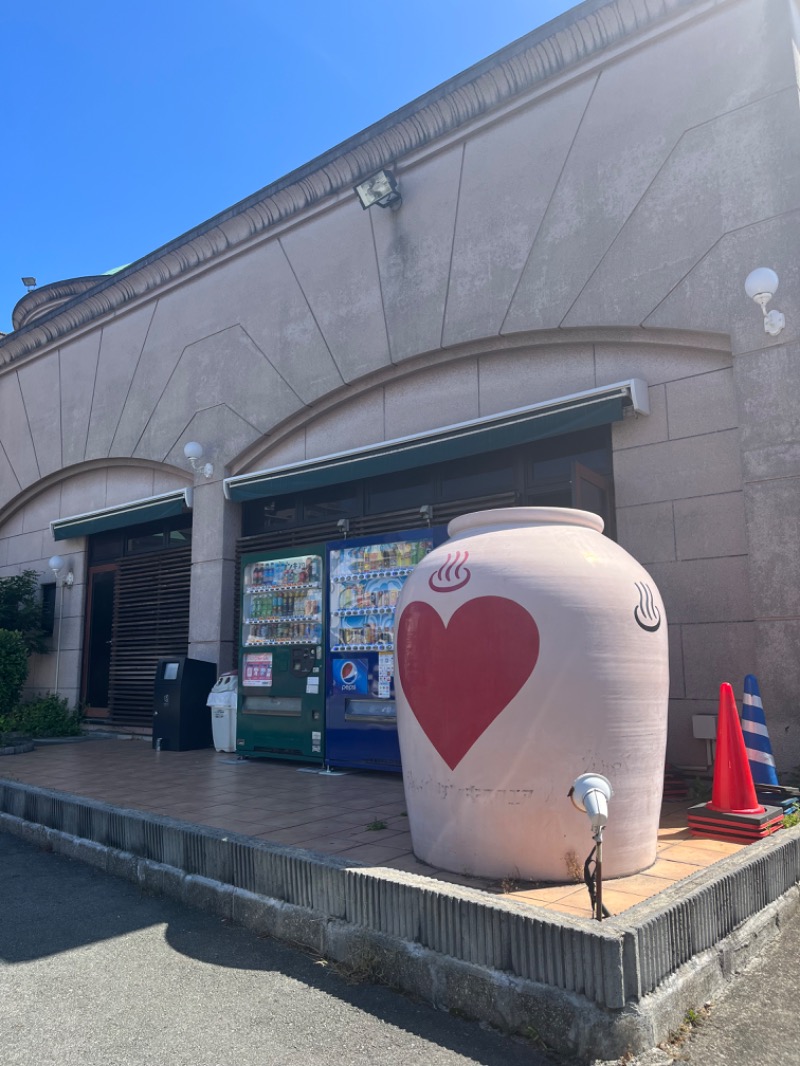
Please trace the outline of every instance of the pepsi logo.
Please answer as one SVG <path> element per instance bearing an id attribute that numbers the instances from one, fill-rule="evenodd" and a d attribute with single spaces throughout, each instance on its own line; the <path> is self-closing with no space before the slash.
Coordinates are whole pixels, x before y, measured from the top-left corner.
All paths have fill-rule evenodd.
<path id="1" fill-rule="evenodd" d="M 345 661 L 340 668 L 340 673 L 341 681 L 346 684 L 354 682 L 357 676 L 357 667 L 352 661 Z"/>

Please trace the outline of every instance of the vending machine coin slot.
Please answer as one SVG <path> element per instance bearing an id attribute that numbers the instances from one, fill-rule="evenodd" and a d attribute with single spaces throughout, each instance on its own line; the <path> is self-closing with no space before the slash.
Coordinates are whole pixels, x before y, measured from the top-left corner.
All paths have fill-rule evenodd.
<path id="1" fill-rule="evenodd" d="M 315 649 L 311 647 L 296 647 L 291 649 L 292 659 L 292 673 L 298 676 L 308 676 L 312 674 L 316 668 L 316 656 Z"/>

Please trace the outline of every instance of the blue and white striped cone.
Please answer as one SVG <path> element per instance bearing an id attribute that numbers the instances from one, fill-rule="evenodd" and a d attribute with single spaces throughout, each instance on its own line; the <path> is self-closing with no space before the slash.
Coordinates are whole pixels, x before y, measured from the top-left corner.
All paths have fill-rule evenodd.
<path id="1" fill-rule="evenodd" d="M 779 785 L 757 679 L 753 674 L 747 674 L 744 681 L 744 689 L 742 719 L 742 729 L 748 758 L 754 783 L 766 785 Z"/>

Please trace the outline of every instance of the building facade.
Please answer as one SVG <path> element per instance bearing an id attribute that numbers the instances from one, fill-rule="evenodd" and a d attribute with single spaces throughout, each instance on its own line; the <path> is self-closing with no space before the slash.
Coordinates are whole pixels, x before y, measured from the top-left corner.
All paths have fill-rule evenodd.
<path id="1" fill-rule="evenodd" d="M 603 512 L 609 533 L 649 569 L 667 605 L 671 651 L 670 758 L 683 765 L 704 765 L 705 744 L 693 736 L 692 716 L 715 713 L 719 683 L 758 674 L 779 765 L 800 764 L 800 563 L 800 426 L 796 412 L 800 367 L 800 117 L 798 113 L 797 10 L 792 0 L 590 0 L 286 177 L 116 274 L 44 286 L 23 297 L 14 312 L 14 331 L 0 340 L 0 575 L 33 568 L 52 581 L 46 560 L 57 551 L 75 577 L 62 591 L 53 652 L 33 659 L 29 689 L 57 689 L 115 725 L 146 728 L 155 657 L 182 651 L 229 669 L 235 656 L 237 554 L 249 548 L 334 539 L 343 519 L 354 534 L 445 521 L 462 510 L 513 504 L 567 504 Z M 786 329 L 771 337 L 742 283 L 760 265 L 777 270 Z M 401 206 L 362 210 L 352 186 L 385 167 L 399 182 Z M 183 448 L 200 441 L 213 473 L 189 470 Z"/>

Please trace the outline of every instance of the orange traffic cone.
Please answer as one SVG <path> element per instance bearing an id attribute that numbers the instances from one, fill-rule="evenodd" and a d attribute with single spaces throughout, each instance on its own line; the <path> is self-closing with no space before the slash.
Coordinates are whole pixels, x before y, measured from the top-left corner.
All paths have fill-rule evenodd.
<path id="1" fill-rule="evenodd" d="M 758 803 L 733 690 L 730 684 L 722 683 L 720 689 L 712 799 L 707 806 L 711 810 L 728 813 L 751 814 L 762 814 L 765 808 Z"/>
<path id="2" fill-rule="evenodd" d="M 693 836 L 714 838 L 745 844 L 762 838 L 778 830 L 783 824 L 783 812 L 781 808 L 759 805 L 755 789 L 733 691 L 729 683 L 723 683 L 720 688 L 719 711 L 717 725 L 717 746 L 711 802 L 691 807 L 687 814 L 687 824 Z"/>

